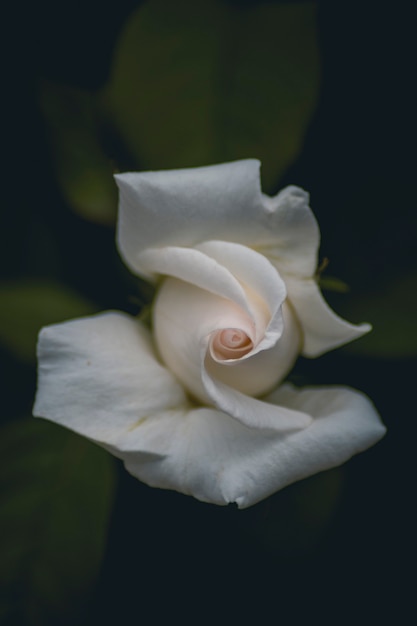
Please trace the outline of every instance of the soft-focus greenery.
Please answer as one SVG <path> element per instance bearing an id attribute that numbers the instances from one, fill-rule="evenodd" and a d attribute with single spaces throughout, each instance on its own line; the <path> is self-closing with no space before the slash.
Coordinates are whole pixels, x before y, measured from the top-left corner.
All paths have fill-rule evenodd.
<path id="1" fill-rule="evenodd" d="M 97 102 L 92 93 L 72 87 L 43 82 L 40 88 L 40 101 L 48 126 L 48 136 L 54 157 L 54 165 L 58 181 L 69 205 L 86 218 L 95 221 L 112 224 L 116 216 L 117 195 L 113 179 L 113 169 L 111 161 L 104 155 L 100 142 L 100 132 L 97 114 Z"/>
<path id="2" fill-rule="evenodd" d="M 270 189 L 289 166 L 301 148 L 305 131 L 317 101 L 319 82 L 319 66 L 314 3 L 288 4 L 262 4 L 242 10 L 214 0 L 181 0 L 174 3 L 169 0 L 155 0 L 144 5 L 130 20 L 116 50 L 110 82 L 104 94 L 108 112 L 138 163 L 146 170 L 195 166 L 227 161 L 256 155 L 263 163 L 262 173 L 264 188 Z"/>
<path id="3" fill-rule="evenodd" d="M 115 190 L 111 177 L 112 171 L 127 161 L 132 169 L 151 169 L 192 167 L 256 156 L 263 162 L 262 175 L 264 190 L 272 189 L 300 151 L 307 126 L 316 107 L 319 87 L 319 63 L 316 26 L 316 8 L 313 2 L 290 4 L 263 4 L 243 10 L 215 0 L 191 1 L 152 0 L 140 7 L 127 23 L 116 48 L 109 82 L 100 93 L 92 93 L 49 83 L 41 86 L 40 99 L 47 123 L 57 177 L 68 203 L 87 219 L 111 224 L 115 215 Z"/>
<path id="4" fill-rule="evenodd" d="M 0 599 L 0 612 L 14 623 L 35 625 L 54 623 L 55 618 L 65 612 L 69 623 L 76 623 L 86 592 L 90 590 L 97 575 L 105 545 L 109 514 L 112 504 L 114 487 L 113 460 L 109 455 L 80 437 L 50 423 L 32 418 L 15 421 L 2 429 L 0 444 L 0 479 L 1 485 L 0 508 L 2 512 L 0 519 L 0 580 L 2 592 Z"/>
<path id="5" fill-rule="evenodd" d="M 40 328 L 49 324 L 61 322 L 72 318 L 88 315 L 97 312 L 97 308 L 91 303 L 69 288 L 57 283 L 42 281 L 29 281 L 16 281 L 0 284 L 0 296 L 2 304 L 0 308 L 0 343 L 7 347 L 15 356 L 29 363 L 36 363 L 36 342 Z"/>
<path id="6" fill-rule="evenodd" d="M 347 298 L 342 307 L 344 314 L 351 319 L 359 321 L 369 320 L 373 327 L 372 332 L 362 339 L 349 345 L 344 349 L 354 354 L 390 358 L 411 357 L 417 355 L 417 274 L 412 273 L 401 277 L 393 283 L 388 281 L 377 291 L 371 289 L 368 293 L 355 298 Z"/>

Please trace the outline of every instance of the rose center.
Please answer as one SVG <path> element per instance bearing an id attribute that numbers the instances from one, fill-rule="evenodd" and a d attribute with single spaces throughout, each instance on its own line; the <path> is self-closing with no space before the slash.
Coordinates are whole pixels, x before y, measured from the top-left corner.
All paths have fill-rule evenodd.
<path id="1" fill-rule="evenodd" d="M 250 352 L 253 347 L 253 343 L 246 333 L 239 329 L 233 328 L 229 328 L 217 331 L 212 340 L 212 350 L 216 358 L 221 360 L 232 359 L 238 359 Z"/>

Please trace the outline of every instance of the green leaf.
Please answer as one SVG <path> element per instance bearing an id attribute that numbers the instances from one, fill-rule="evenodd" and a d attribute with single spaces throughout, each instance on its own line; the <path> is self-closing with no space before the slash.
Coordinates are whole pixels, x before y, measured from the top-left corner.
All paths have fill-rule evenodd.
<path id="1" fill-rule="evenodd" d="M 345 303 L 339 308 L 347 319 L 354 321 L 369 321 L 374 329 L 366 336 L 346 346 L 345 350 L 355 354 L 368 356 L 393 358 L 412 357 L 417 355 L 417 334 L 416 330 L 417 314 L 417 273 L 399 278 L 397 282 L 386 285 L 377 291 L 373 291 L 356 298 L 347 298 Z"/>
<path id="2" fill-rule="evenodd" d="M 12 282 L 0 283 L 0 297 L 2 304 L 0 308 L 0 343 L 7 347 L 15 356 L 27 362 L 34 362 L 36 358 L 36 344 L 38 332 L 43 326 L 53 323 L 61 322 L 74 317 L 88 315 L 97 311 L 94 305 L 72 290 L 57 283 L 43 282 L 16 281 Z"/>
<path id="3" fill-rule="evenodd" d="M 267 189 L 272 187 L 296 157 L 301 148 L 305 131 L 317 101 L 319 78 L 319 66 L 314 2 L 290 4 L 262 4 L 255 7 L 236 8 L 214 0 L 192 1 L 151 0 L 140 7 L 129 21 L 117 49 L 110 82 L 104 94 L 104 100 L 108 113 L 141 167 L 153 169 L 196 166 L 248 157 L 259 157 L 263 162 L 263 183 Z"/>
<path id="4" fill-rule="evenodd" d="M 75 88 L 49 83 L 43 83 L 40 88 L 40 102 L 45 118 L 57 179 L 64 197 L 70 207 L 83 217 L 92 221 L 112 225 L 115 221 L 117 205 L 117 190 L 113 178 L 114 167 L 103 151 L 99 138 L 99 127 L 97 105 L 95 94 Z"/>
<path id="5" fill-rule="evenodd" d="M 13 623 L 42 624 L 60 624 L 59 616 L 66 615 L 66 623 L 77 623 L 77 611 L 81 610 L 84 595 L 90 588 L 96 577 L 105 545 L 109 514 L 113 499 L 114 485 L 114 466 L 109 455 L 94 445 L 62 428 L 42 420 L 32 419 L 17 420 L 3 427 L 0 442 L 0 477 L 1 489 L 0 548 L 2 556 L 0 563 L 1 610 L 14 619 Z"/>

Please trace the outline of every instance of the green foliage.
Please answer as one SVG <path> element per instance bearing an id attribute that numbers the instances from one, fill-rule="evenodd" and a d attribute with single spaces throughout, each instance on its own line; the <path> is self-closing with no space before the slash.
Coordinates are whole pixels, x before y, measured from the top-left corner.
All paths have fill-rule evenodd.
<path id="1" fill-rule="evenodd" d="M 15 281 L 0 284 L 0 297 L 2 304 L 0 311 L 0 343 L 7 347 L 15 356 L 27 362 L 35 362 L 36 354 L 36 342 L 38 333 L 42 326 L 63 321 L 74 317 L 88 315 L 96 311 L 92 304 L 75 292 L 59 283 L 26 281 Z"/>
<path id="2" fill-rule="evenodd" d="M 250 157 L 261 158 L 264 190 L 271 190 L 300 151 L 306 129 L 316 105 L 319 85 L 319 64 L 315 16 L 316 8 L 313 2 L 290 4 L 263 4 L 244 8 L 231 6 L 216 0 L 191 1 L 150 0 L 139 8 L 128 22 L 117 47 L 109 83 L 101 94 L 50 83 L 40 85 L 40 103 L 44 114 L 58 182 L 68 204 L 84 218 L 106 224 L 114 224 L 117 200 L 112 174 L 116 167 L 106 155 L 101 142 L 102 134 L 115 137 L 119 150 L 133 158 L 135 169 L 156 169 L 190 167 Z"/>
<path id="3" fill-rule="evenodd" d="M 417 334 L 416 330 L 417 314 L 417 273 L 404 276 L 396 282 L 385 284 L 377 291 L 372 291 L 359 297 L 348 297 L 342 307 L 342 312 L 348 319 L 356 321 L 368 321 L 373 325 L 373 330 L 359 341 L 346 345 L 345 350 L 359 355 L 391 358 L 412 357 L 417 355 Z"/>
<path id="4" fill-rule="evenodd" d="M 32 625 L 45 624 L 61 624 L 58 616 L 66 615 L 65 623 L 77 623 L 77 614 L 81 607 L 84 594 L 88 591 L 97 574 L 105 544 L 108 520 L 114 489 L 113 461 L 108 454 L 92 444 L 64 429 L 42 420 L 24 419 L 3 426 L 0 443 L 1 485 L 0 549 L 2 556 L 0 563 L 1 612 L 15 623 Z"/>
<path id="5" fill-rule="evenodd" d="M 255 156 L 262 160 L 264 188 L 271 188 L 298 154 L 317 99 L 319 72 L 314 3 L 280 4 L 265 4 L 245 9 L 232 7 L 214 0 L 198 2 L 183 0 L 173 3 L 168 0 L 152 0 L 140 8 L 129 21 L 117 49 L 110 83 L 104 94 L 108 112 L 131 152 L 144 169 L 157 169 L 195 166 Z"/>
<path id="6" fill-rule="evenodd" d="M 43 83 L 40 88 L 40 103 L 46 119 L 49 140 L 54 157 L 53 161 L 57 178 L 65 199 L 72 208 L 83 217 L 96 222 L 112 225 L 115 221 L 117 204 L 117 192 L 113 177 L 114 166 L 105 155 L 100 144 L 99 119 L 95 94 L 80 89 L 49 83 Z"/>

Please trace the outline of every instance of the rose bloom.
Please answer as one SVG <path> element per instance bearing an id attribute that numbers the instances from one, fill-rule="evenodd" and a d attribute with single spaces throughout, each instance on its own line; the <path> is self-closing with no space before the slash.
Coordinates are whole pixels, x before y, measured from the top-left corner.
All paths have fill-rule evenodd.
<path id="1" fill-rule="evenodd" d="M 150 486 L 176 490 L 207 502 L 224 505 L 233 502 L 244 509 L 293 482 L 342 463 L 377 442 L 386 432 L 371 402 L 363 394 L 341 386 L 297 388 L 283 382 L 299 354 L 314 358 L 371 330 L 368 324 L 355 326 L 341 319 L 326 304 L 315 279 L 320 230 L 308 205 L 308 193 L 290 185 L 274 197 L 265 196 L 260 189 L 259 162 L 253 159 L 201 168 L 116 175 L 120 196 L 117 240 L 121 255 L 132 272 L 157 284 L 151 332 L 139 319 L 120 312 L 108 312 L 43 328 L 38 343 L 39 379 L 34 414 L 51 420 L 89 438 L 122 459 L 129 472 Z"/>

